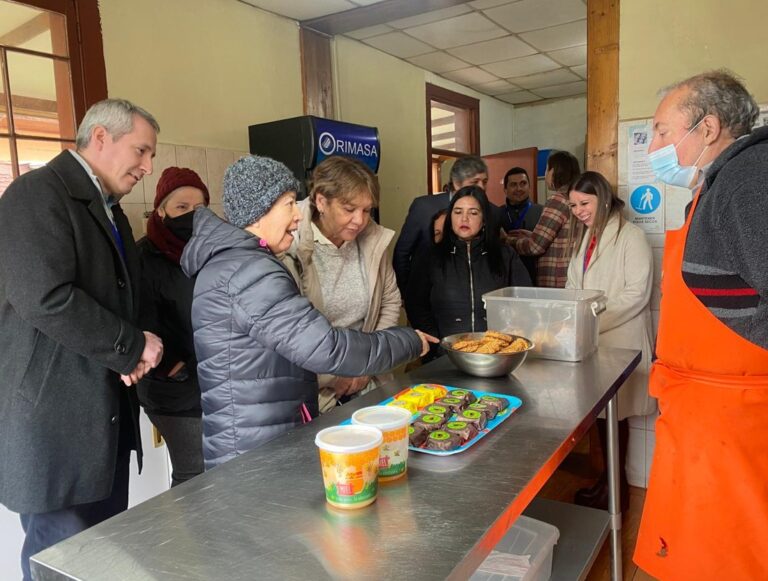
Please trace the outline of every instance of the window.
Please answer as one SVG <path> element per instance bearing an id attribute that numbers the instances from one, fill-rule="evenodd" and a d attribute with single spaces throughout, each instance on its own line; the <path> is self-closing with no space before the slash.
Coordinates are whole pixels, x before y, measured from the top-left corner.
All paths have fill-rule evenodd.
<path id="1" fill-rule="evenodd" d="M 90 104 L 106 97 L 106 83 L 96 0 L 35 0 L 24 2 L 0 0 L 0 196 L 15 177 L 44 164 L 66 148 L 73 148 L 77 124 Z M 88 46 L 96 50 L 84 60 Z"/>
<path id="2" fill-rule="evenodd" d="M 430 84 L 426 84 L 428 163 L 428 185 L 430 194 L 443 191 L 443 186 L 447 180 L 447 172 L 455 159 L 468 154 L 479 154 L 479 100 Z"/>

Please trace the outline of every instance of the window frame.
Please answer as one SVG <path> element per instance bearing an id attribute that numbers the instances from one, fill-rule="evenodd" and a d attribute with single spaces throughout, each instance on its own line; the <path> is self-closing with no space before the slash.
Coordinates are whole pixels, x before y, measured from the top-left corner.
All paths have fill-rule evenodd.
<path id="1" fill-rule="evenodd" d="M 71 94 L 75 125 L 79 125 L 87 110 L 92 105 L 108 96 L 98 0 L 11 0 L 13 3 L 60 14 L 65 18 L 67 37 L 68 57 L 40 53 L 17 47 L 0 47 L 0 60 L 2 60 L 2 74 L 5 88 L 5 105 L 8 117 L 8 134 L 3 133 L 1 138 L 9 140 L 12 176 L 14 180 L 19 174 L 19 163 L 16 142 L 19 138 L 13 124 L 11 87 L 6 56 L 9 52 L 41 56 L 55 60 L 69 60 Z M 71 139 L 53 139 L 58 142 L 71 142 Z M 35 137 L 35 140 L 52 141 L 43 137 Z M 20 139 L 29 139 L 25 135 Z"/>
<path id="2" fill-rule="evenodd" d="M 428 193 L 432 194 L 440 189 L 441 184 L 437 184 L 436 189 L 433 177 L 433 157 L 437 156 L 445 158 L 458 158 L 464 155 L 479 155 L 480 133 L 480 115 L 479 100 L 430 83 L 425 83 L 426 109 L 427 161 L 427 177 Z M 468 122 L 470 151 L 459 152 L 432 147 L 432 123 L 431 116 L 432 100 L 449 106 L 467 111 L 469 118 Z"/>

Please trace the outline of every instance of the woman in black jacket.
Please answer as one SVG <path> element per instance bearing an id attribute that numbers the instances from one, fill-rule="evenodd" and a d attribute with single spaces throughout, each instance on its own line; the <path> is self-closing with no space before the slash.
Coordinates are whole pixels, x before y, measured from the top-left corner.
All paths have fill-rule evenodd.
<path id="1" fill-rule="evenodd" d="M 172 464 L 172 486 L 177 485 L 203 472 L 201 405 L 191 319 L 192 300 L 194 281 L 183 273 L 179 264 L 182 252 L 191 235 L 194 209 L 209 204 L 209 191 L 196 172 L 186 168 L 170 167 L 165 170 L 158 181 L 153 212 L 148 221 L 146 237 L 139 241 L 138 246 L 142 267 L 141 290 L 141 319 L 146 328 L 158 334 L 163 339 L 164 351 L 161 363 L 138 384 L 138 397 L 150 420 L 166 441 Z"/>
<path id="2" fill-rule="evenodd" d="M 482 294 L 508 286 L 531 286 L 529 274 L 514 250 L 500 243 L 500 224 L 483 190 L 476 186 L 467 186 L 457 192 L 450 203 L 442 240 L 423 250 L 415 260 L 405 297 L 405 305 L 409 321 L 413 326 L 438 337 L 464 332 L 477 332 L 487 330 L 486 314 L 482 299 Z"/>

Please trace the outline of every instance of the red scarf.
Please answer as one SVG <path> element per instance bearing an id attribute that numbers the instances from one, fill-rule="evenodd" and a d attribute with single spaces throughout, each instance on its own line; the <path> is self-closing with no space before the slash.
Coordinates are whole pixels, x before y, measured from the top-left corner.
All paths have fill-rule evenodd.
<path id="1" fill-rule="evenodd" d="M 147 236 L 152 243 L 169 259 L 178 265 L 186 243 L 175 235 L 164 225 L 163 220 L 155 210 L 151 215 L 147 224 Z"/>

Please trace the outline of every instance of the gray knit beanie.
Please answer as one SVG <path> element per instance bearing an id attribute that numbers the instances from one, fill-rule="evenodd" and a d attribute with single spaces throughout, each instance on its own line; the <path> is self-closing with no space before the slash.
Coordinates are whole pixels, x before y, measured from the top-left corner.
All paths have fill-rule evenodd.
<path id="1" fill-rule="evenodd" d="M 223 185 L 223 206 L 225 216 L 230 223 L 239 228 L 244 228 L 254 223 L 266 214 L 278 198 L 287 191 L 298 191 L 300 186 L 298 181 L 283 163 L 266 157 L 254 156 L 245 156 L 229 166 L 225 173 Z"/>

